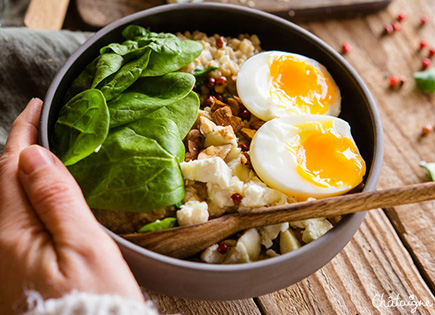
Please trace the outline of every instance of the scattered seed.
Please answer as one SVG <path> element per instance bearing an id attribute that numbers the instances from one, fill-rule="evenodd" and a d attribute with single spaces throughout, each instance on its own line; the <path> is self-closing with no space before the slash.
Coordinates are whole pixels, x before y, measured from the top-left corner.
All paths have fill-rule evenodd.
<path id="1" fill-rule="evenodd" d="M 425 69 L 429 68 L 431 64 L 431 60 L 428 58 L 424 58 L 422 61 L 422 68 Z"/>
<path id="2" fill-rule="evenodd" d="M 405 20 L 406 18 L 406 14 L 404 13 L 399 13 L 397 17 L 397 21 L 401 22 Z"/>
<path id="3" fill-rule="evenodd" d="M 234 204 L 239 205 L 240 205 L 241 201 L 242 201 L 243 197 L 242 195 L 238 193 L 235 193 L 231 195 L 232 201 L 233 199 Z"/>
<path id="4" fill-rule="evenodd" d="M 425 26 L 423 25 L 427 24 L 428 20 L 428 17 L 426 16 L 422 16 L 420 19 L 420 26 Z"/>
<path id="5" fill-rule="evenodd" d="M 397 21 L 392 24 L 394 31 L 400 31 L 402 27 L 400 22 Z"/>
<path id="6" fill-rule="evenodd" d="M 350 44 L 347 42 L 343 42 L 345 43 L 342 43 L 341 47 L 342 53 L 347 53 L 351 52 L 352 48 Z"/>
<path id="7" fill-rule="evenodd" d="M 225 76 L 222 76 L 218 77 L 215 81 L 216 85 L 221 86 L 225 86 L 227 82 L 227 78 Z"/>
<path id="8" fill-rule="evenodd" d="M 220 243 L 218 246 L 217 251 L 221 254 L 225 254 L 228 250 L 228 245 L 224 243 Z"/>
<path id="9" fill-rule="evenodd" d="M 431 57 L 435 56 L 435 47 L 431 47 L 429 51 L 429 56 Z"/>
<path id="10" fill-rule="evenodd" d="M 224 36 L 220 36 L 216 41 L 217 46 L 220 48 L 224 47 L 225 46 L 226 46 L 227 41 L 225 37 Z"/>
<path id="11" fill-rule="evenodd" d="M 248 110 L 244 109 L 241 112 L 240 110 L 239 117 L 245 120 L 248 120 L 250 117 L 250 112 Z"/>
<path id="12" fill-rule="evenodd" d="M 401 81 L 399 77 L 395 76 L 390 76 L 389 81 L 389 86 L 392 87 L 396 87 L 400 82 Z"/>
<path id="13" fill-rule="evenodd" d="M 427 41 L 423 40 L 421 40 L 419 44 L 420 50 L 421 50 L 427 47 L 428 45 Z"/>
<path id="14" fill-rule="evenodd" d="M 388 24 L 384 26 L 384 34 L 392 34 L 394 31 L 394 29 L 392 25 L 390 24 Z"/>
<path id="15" fill-rule="evenodd" d="M 208 78 L 205 84 L 207 89 L 211 90 L 215 85 L 215 79 L 210 77 L 211 78 Z"/>
<path id="16" fill-rule="evenodd" d="M 422 134 L 425 135 L 427 135 L 433 131 L 434 127 L 434 126 L 430 124 L 425 124 L 427 125 L 423 126 L 422 130 Z"/>
<path id="17" fill-rule="evenodd" d="M 245 152 L 249 151 L 249 148 L 247 144 L 243 143 L 239 144 L 238 147 L 242 150 L 240 151 Z"/>

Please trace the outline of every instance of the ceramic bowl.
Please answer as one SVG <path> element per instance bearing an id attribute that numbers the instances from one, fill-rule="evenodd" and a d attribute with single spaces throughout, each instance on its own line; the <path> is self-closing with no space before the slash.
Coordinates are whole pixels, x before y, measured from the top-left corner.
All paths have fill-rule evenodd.
<path id="1" fill-rule="evenodd" d="M 340 116 L 351 124 L 354 138 L 367 164 L 367 174 L 364 179 L 364 191 L 374 190 L 380 173 L 383 147 L 381 122 L 374 102 L 365 84 L 343 57 L 317 37 L 287 20 L 253 9 L 237 6 L 207 3 L 202 4 L 163 5 L 128 16 L 112 23 L 100 30 L 71 55 L 54 79 L 46 95 L 41 117 L 40 140 L 43 147 L 50 148 L 49 139 L 62 104 L 61 100 L 67 88 L 84 67 L 98 55 L 99 49 L 109 43 L 123 40 L 120 33 L 124 27 L 130 24 L 138 24 L 157 32 L 170 32 L 200 30 L 211 35 L 215 33 L 232 36 L 242 33 L 257 34 L 261 41 L 263 50 L 281 50 L 301 54 L 317 60 L 328 68 L 341 90 L 342 96 L 342 112 Z M 227 265 L 212 265 L 172 258 L 146 250 L 106 230 L 117 243 L 140 285 L 167 295 L 193 299 L 218 300 L 230 300 L 248 298 L 263 295 L 284 288 L 305 278 L 329 262 L 351 239 L 363 220 L 365 213 L 357 213 L 345 217 L 337 226 L 320 238 L 293 252 L 274 258 L 247 264 Z"/>

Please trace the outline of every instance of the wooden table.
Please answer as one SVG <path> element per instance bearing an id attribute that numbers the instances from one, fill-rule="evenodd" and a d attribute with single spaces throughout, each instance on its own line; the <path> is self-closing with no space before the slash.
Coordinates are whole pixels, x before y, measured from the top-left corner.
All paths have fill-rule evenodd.
<path id="1" fill-rule="evenodd" d="M 411 314 L 412 306 L 385 307 L 375 308 L 380 296 L 387 302 L 389 297 L 399 297 L 396 302 L 408 302 L 414 295 L 414 301 L 429 302 L 433 306 L 419 306 L 414 314 L 435 314 L 435 202 L 375 210 L 371 211 L 352 240 L 339 255 L 324 267 L 308 278 L 283 290 L 252 299 L 222 302 L 192 301 L 164 296 L 147 292 L 159 305 L 162 313 L 205 314 L 406 314 Z M 340 51 L 342 42 L 349 42 L 353 50 L 344 56 L 363 78 L 376 101 L 383 123 L 385 138 L 384 162 L 378 188 L 388 188 L 423 182 L 430 179 L 427 171 L 419 166 L 420 160 L 435 161 L 435 131 L 426 136 L 421 136 L 422 125 L 435 123 L 435 95 L 422 94 L 416 87 L 412 75 L 421 68 L 421 60 L 428 55 L 428 48 L 418 51 L 420 40 L 427 40 L 430 46 L 435 46 L 435 0 L 394 0 L 390 6 L 382 12 L 359 18 L 298 23 Z M 400 31 L 388 36 L 382 36 L 384 25 L 392 22 L 401 11 L 407 15 Z M 405 76 L 408 80 L 400 89 L 390 89 L 388 80 L 391 75 Z M 419 27 L 420 18 L 425 14 L 428 18 L 427 26 Z"/>

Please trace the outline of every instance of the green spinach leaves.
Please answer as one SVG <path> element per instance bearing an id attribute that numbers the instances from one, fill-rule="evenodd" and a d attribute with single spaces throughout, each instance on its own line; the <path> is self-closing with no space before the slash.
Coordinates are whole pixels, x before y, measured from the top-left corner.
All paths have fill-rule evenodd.
<path id="1" fill-rule="evenodd" d="M 100 55 L 87 66 L 72 83 L 65 96 L 66 105 L 62 108 L 55 126 L 53 141 L 56 152 L 74 176 L 80 185 L 88 203 L 93 208 L 130 211 L 146 211 L 179 203 L 184 197 L 184 181 L 178 164 L 184 160 L 184 146 L 182 141 L 196 120 L 199 104 L 198 96 L 192 90 L 195 83 L 195 77 L 188 73 L 174 72 L 193 61 L 202 52 L 202 45 L 196 41 L 182 40 L 172 34 L 151 32 L 140 26 L 130 25 L 121 32 L 126 40 L 122 43 L 110 43 L 100 49 Z"/>
<path id="2" fill-rule="evenodd" d="M 414 79 L 415 77 L 417 87 L 424 91 L 424 92 L 435 93 L 435 69 L 428 69 L 430 70 L 422 71 L 414 73 Z"/>

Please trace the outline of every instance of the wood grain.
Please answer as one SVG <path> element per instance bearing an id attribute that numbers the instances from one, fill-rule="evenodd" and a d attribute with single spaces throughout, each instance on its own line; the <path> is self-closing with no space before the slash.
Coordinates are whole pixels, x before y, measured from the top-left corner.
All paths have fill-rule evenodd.
<path id="1" fill-rule="evenodd" d="M 385 190 L 352 194 L 281 206 L 257 209 L 247 212 L 231 214 L 207 221 L 201 224 L 168 229 L 156 232 L 124 234 L 124 238 L 140 246 L 165 255 L 178 258 L 184 258 L 194 255 L 210 246 L 223 240 L 238 232 L 251 228 L 321 217 L 339 216 L 367 210 L 425 201 L 435 199 L 435 182 L 404 186 Z"/>
<path id="2" fill-rule="evenodd" d="M 26 27 L 34 29 L 49 30 L 59 30 L 62 28 L 69 3 L 69 0 L 31 0 L 24 19 L 24 23 Z"/>
<path id="3" fill-rule="evenodd" d="M 258 298 L 258 303 L 264 314 L 299 314 L 303 315 L 320 314 L 410 314 L 413 308 L 408 306 L 389 308 L 376 308 L 371 301 L 377 294 L 384 295 L 385 301 L 390 296 L 400 295 L 401 300 L 409 300 L 409 296 L 413 295 L 421 301 L 435 302 L 433 296 L 413 264 L 412 260 L 385 215 L 382 211 L 373 211 L 368 214 L 360 229 L 352 240 L 341 253 L 326 266 L 308 278 L 286 289 Z M 414 314 L 430 314 L 435 310 L 435 306 L 430 307 L 419 307 Z"/>
<path id="4" fill-rule="evenodd" d="M 339 15 L 351 15 L 369 13 L 382 9 L 389 5 L 392 0 L 293 0 L 289 1 L 281 0 L 204 0 L 204 2 L 226 3 L 255 8 L 269 12 L 286 18 L 303 17 L 323 17 L 327 16 L 331 17 Z M 82 21 L 90 27 L 99 28 L 127 15 L 155 6 L 166 4 L 166 0 L 150 0 L 146 1 L 136 0 L 76 0 L 77 11 Z"/>

